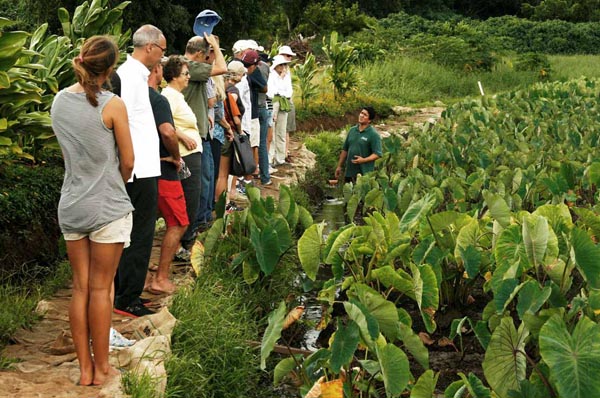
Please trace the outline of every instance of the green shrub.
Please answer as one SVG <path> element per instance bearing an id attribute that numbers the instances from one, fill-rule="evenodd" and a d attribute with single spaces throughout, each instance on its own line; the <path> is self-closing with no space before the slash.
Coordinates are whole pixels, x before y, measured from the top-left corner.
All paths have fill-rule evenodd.
<path id="1" fill-rule="evenodd" d="M 57 218 L 57 210 L 64 170 L 60 167 L 49 165 L 40 165 L 30 166 L 19 164 L 0 166 L 0 251 L 1 255 L 0 270 L 0 279 L 11 277 L 21 278 L 31 274 L 33 269 L 45 269 L 49 271 L 61 256 L 59 245 L 60 231 Z"/>
<path id="2" fill-rule="evenodd" d="M 515 70 L 520 71 L 533 71 L 538 72 L 541 79 L 546 80 L 550 78 L 550 74 L 551 70 L 550 62 L 547 56 L 543 54 L 528 52 L 530 53 L 519 54 L 514 64 Z"/>
<path id="3" fill-rule="evenodd" d="M 301 102 L 301 106 L 305 107 L 308 102 L 316 96 L 318 92 L 318 88 L 314 80 L 316 74 L 318 70 L 315 57 L 312 53 L 308 53 L 303 64 L 299 64 L 294 67 L 295 86 L 299 90 Z"/>

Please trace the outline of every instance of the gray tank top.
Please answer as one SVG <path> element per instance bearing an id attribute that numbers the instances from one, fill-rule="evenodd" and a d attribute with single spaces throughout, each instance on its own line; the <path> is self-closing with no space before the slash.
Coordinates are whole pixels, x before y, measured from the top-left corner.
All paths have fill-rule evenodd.
<path id="1" fill-rule="evenodd" d="M 104 91 L 97 95 L 99 105 L 95 108 L 88 102 L 84 93 L 75 93 L 63 90 L 55 96 L 51 110 L 52 126 L 62 150 L 65 166 L 65 172 L 58 209 L 59 225 L 63 233 L 89 233 L 97 230 L 113 221 L 123 217 L 133 210 L 119 168 L 118 152 L 113 131 L 105 126 L 102 117 L 102 111 L 114 94 Z"/>

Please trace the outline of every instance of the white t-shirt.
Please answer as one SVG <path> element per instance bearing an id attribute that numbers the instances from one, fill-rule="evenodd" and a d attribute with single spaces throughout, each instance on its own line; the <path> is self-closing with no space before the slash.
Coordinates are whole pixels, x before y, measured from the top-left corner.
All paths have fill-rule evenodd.
<path id="1" fill-rule="evenodd" d="M 129 120 L 129 124 L 135 158 L 133 173 L 129 182 L 133 181 L 133 176 L 140 178 L 156 177 L 161 175 L 159 145 L 159 138 L 149 97 L 148 81 L 149 69 L 139 61 L 128 55 L 126 61 L 117 70 L 121 83 L 121 97 L 126 106 Z"/>
<path id="2" fill-rule="evenodd" d="M 251 122 L 252 118 L 251 111 L 251 97 L 250 88 L 247 75 L 244 75 L 241 80 L 235 86 L 239 91 L 241 100 L 245 110 L 241 120 L 243 130 L 249 133 L 251 132 Z"/>

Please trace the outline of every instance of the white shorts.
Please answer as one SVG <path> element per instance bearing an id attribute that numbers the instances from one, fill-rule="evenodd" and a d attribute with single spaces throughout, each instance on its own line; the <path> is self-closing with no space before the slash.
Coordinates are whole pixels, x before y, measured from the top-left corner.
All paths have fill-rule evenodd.
<path id="1" fill-rule="evenodd" d="M 130 236 L 132 228 L 132 213 L 130 212 L 125 216 L 112 222 L 97 230 L 87 234 L 85 233 L 65 233 L 64 237 L 66 241 L 73 241 L 82 239 L 88 237 L 90 241 L 98 243 L 124 243 L 124 248 L 128 247 L 130 243 Z"/>
<path id="2" fill-rule="evenodd" d="M 250 142 L 252 148 L 253 147 L 258 147 L 260 144 L 260 123 L 258 118 L 251 120 Z"/>

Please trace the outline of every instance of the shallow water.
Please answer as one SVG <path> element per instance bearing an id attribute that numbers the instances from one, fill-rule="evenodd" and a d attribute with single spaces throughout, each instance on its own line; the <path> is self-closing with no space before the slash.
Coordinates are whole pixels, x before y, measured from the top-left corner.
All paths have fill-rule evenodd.
<path id="1" fill-rule="evenodd" d="M 341 193 L 334 187 L 327 187 L 326 192 L 326 198 L 317 212 L 312 215 L 315 223 L 325 222 L 324 235 L 325 240 L 328 234 L 346 225 L 345 216 L 344 200 L 336 196 Z M 320 302 L 316 300 L 315 296 L 318 291 L 312 291 L 307 293 L 302 301 L 305 306 L 304 319 L 312 321 L 315 325 L 319 323 L 322 315 L 322 308 Z M 306 349 L 314 351 L 319 350 L 317 340 L 321 331 L 314 329 L 308 329 L 304 335 L 303 339 L 303 343 Z"/>

